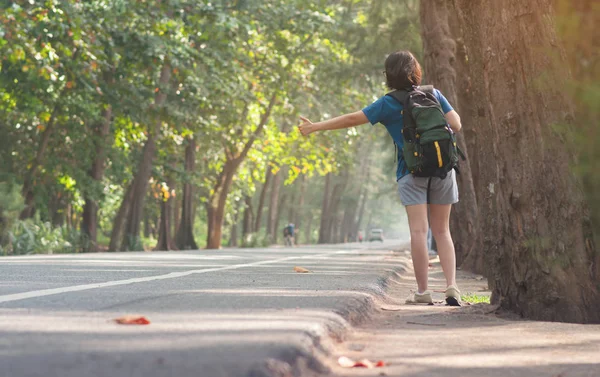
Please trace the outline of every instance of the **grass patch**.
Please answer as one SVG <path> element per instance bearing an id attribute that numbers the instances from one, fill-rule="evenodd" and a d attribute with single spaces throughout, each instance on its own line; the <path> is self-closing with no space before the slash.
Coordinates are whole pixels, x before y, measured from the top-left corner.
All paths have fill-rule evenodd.
<path id="1" fill-rule="evenodd" d="M 478 295 L 476 294 L 468 293 L 461 296 L 461 300 L 464 302 L 468 302 L 474 304 L 480 303 L 484 303 L 489 304 L 490 302 L 490 296 L 486 295 Z"/>

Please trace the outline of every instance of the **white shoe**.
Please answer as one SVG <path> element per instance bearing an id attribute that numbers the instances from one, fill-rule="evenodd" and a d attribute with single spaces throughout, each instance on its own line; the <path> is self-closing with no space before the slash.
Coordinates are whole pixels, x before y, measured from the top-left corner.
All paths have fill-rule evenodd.
<path id="1" fill-rule="evenodd" d="M 447 288 L 445 292 L 446 300 L 447 305 L 452 306 L 460 306 L 462 305 L 461 298 L 461 293 L 457 287 L 453 285 L 452 285 L 448 287 Z"/>
<path id="2" fill-rule="evenodd" d="M 430 291 L 426 291 L 422 293 L 418 293 L 418 292 L 414 294 L 414 302 L 417 303 L 423 303 L 432 305 L 433 303 L 432 297 Z"/>

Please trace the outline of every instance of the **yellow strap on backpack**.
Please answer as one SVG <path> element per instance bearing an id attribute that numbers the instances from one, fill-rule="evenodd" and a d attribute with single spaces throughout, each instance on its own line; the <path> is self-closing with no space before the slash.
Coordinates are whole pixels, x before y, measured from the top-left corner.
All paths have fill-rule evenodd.
<path id="1" fill-rule="evenodd" d="M 443 167 L 443 161 L 442 159 L 440 147 L 438 141 L 435 141 L 434 144 L 436 148 L 438 160 L 438 163 L 440 168 Z"/>

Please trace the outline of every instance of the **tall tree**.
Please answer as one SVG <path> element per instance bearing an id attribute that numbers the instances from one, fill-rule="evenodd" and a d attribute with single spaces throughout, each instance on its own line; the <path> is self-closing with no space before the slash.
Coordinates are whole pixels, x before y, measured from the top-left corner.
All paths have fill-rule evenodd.
<path id="1" fill-rule="evenodd" d="M 493 292 L 492 300 L 529 318 L 542 320 L 580 322 L 600 322 L 600 278 L 598 268 L 600 257 L 592 241 L 592 233 L 588 210 L 578 181 L 570 170 L 573 155 L 552 126 L 557 123 L 568 123 L 573 109 L 566 92 L 561 89 L 569 79 L 563 45 L 556 35 L 553 1 L 547 0 L 476 2 L 468 0 L 453 1 L 450 9 L 457 22 L 453 23 L 453 33 L 463 40 L 464 58 L 458 60 L 457 76 L 464 78 L 458 96 L 464 124 L 469 124 L 476 132 L 469 148 L 472 163 L 477 163 L 475 182 L 483 243 L 489 268 L 488 282 Z"/>
<path id="2" fill-rule="evenodd" d="M 103 177 L 106 165 L 106 157 L 105 153 L 107 137 L 109 134 L 112 115 L 112 109 L 110 105 L 107 105 L 103 112 L 102 120 L 96 125 L 94 130 L 96 138 L 94 156 L 93 162 L 89 172 L 90 178 L 99 184 Z M 89 240 L 89 251 L 97 251 L 98 208 L 98 200 L 89 194 L 85 198 L 82 218 L 81 231 L 86 234 Z"/>
<path id="3" fill-rule="evenodd" d="M 149 131 L 148 138 L 145 143 L 142 150 L 142 154 L 138 163 L 136 174 L 131 184 L 132 189 L 131 200 L 127 202 L 123 201 L 121 206 L 128 206 L 122 244 L 122 249 L 127 250 L 137 250 L 141 249 L 140 233 L 144 204 L 148 187 L 148 183 L 152 173 L 152 169 L 157 147 L 156 145 L 162 123 L 162 119 L 158 116 L 165 105 L 167 97 L 167 92 L 170 88 L 169 83 L 172 68 L 167 59 L 162 65 L 154 102 L 150 110 L 157 116 L 152 120 L 153 125 Z"/>
<path id="4" fill-rule="evenodd" d="M 181 213 L 181 219 L 176 238 L 176 244 L 179 249 L 185 250 L 198 248 L 194 236 L 193 228 L 194 224 L 194 189 L 192 177 L 195 169 L 196 141 L 195 137 L 192 136 L 188 138 L 185 151 L 184 168 L 185 175 L 183 189 L 183 193 Z"/>

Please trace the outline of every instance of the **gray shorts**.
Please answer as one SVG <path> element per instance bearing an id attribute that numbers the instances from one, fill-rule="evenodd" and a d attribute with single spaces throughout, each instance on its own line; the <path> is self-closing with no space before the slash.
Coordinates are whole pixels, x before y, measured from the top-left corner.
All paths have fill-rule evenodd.
<path id="1" fill-rule="evenodd" d="M 429 177 L 414 177 L 411 173 L 398 180 L 398 190 L 402 204 L 406 206 L 422 204 L 427 204 L 427 189 Z M 457 203 L 459 199 L 458 192 L 458 188 L 456 180 L 456 174 L 453 169 L 444 180 L 437 177 L 432 177 L 429 194 L 430 204 L 452 204 Z"/>

